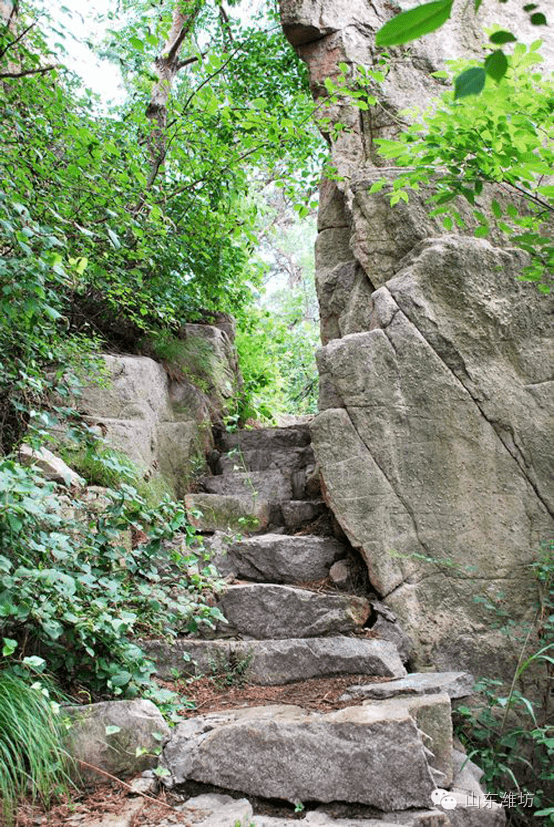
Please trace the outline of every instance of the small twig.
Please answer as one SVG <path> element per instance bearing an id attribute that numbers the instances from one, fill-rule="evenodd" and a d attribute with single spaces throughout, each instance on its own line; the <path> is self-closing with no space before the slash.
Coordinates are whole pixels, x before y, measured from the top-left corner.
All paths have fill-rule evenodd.
<path id="1" fill-rule="evenodd" d="M 157 805 L 161 805 L 168 808 L 173 811 L 182 815 L 183 811 L 172 806 L 162 800 L 135 789 L 130 785 L 117 777 L 104 770 L 81 759 L 77 759 L 78 763 L 96 772 L 117 783 L 135 795 L 139 795 L 145 799 Z M 192 807 L 187 810 L 196 811 L 199 809 Z"/>

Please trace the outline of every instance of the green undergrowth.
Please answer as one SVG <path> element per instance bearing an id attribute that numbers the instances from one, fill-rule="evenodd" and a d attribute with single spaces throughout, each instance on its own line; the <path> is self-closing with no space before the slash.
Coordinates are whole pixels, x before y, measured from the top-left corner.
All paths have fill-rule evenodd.
<path id="1" fill-rule="evenodd" d="M 210 606 L 210 597 L 218 585 L 214 570 L 203 559 L 202 548 L 190 549 L 197 535 L 187 520 L 183 507 L 165 496 L 152 507 L 134 486 L 120 478 L 118 485 L 104 490 L 101 509 L 87 500 L 86 491 L 75 493 L 46 480 L 37 470 L 23 467 L 10 457 L 0 460 L 0 489 L 4 492 L 0 506 L 0 632 L 9 664 L 30 656 L 44 657 L 48 670 L 66 690 L 84 689 L 92 698 L 146 696 L 170 709 L 172 699 L 157 688 L 153 680 L 155 665 L 147 658 L 137 642 L 140 637 L 167 636 L 196 631 L 203 625 L 211 626 L 222 616 L 217 608 Z"/>
<path id="2" fill-rule="evenodd" d="M 24 798 L 47 807 L 60 795 L 68 791 L 73 784 L 72 779 L 75 774 L 70 758 L 64 748 L 65 727 L 56 702 L 52 700 L 48 687 L 43 678 L 34 681 L 30 672 L 31 664 L 17 670 L 0 668 L 0 818 L 5 826 L 16 824 L 15 813 L 18 802 Z"/>
<path id="3" fill-rule="evenodd" d="M 100 440 L 93 439 L 88 441 L 62 442 L 56 447 L 56 451 L 67 464 L 83 478 L 88 486 L 98 486 L 108 488 L 117 488 L 122 481 L 133 487 L 149 507 L 153 508 L 166 497 L 172 498 L 172 489 L 160 474 L 146 479 L 142 470 L 122 452 L 112 448 Z"/>
<path id="4" fill-rule="evenodd" d="M 484 771 L 483 786 L 487 792 L 497 794 L 496 800 L 508 808 L 510 824 L 520 826 L 554 826 L 554 727 L 552 701 L 552 684 L 554 677 L 554 540 L 543 544 L 532 567 L 537 587 L 537 603 L 534 619 L 522 637 L 517 624 L 507 615 L 498 616 L 499 625 L 519 656 L 510 687 L 498 679 L 481 679 L 476 686 L 478 703 L 457 706 L 458 734 L 468 750 L 468 754 Z"/>

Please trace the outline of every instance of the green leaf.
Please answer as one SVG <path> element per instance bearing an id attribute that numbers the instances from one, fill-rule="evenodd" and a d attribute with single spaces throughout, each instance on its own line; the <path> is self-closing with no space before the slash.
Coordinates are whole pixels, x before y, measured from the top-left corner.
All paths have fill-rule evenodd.
<path id="1" fill-rule="evenodd" d="M 540 12 L 536 12 L 530 16 L 530 21 L 532 25 L 547 25 L 547 21 L 545 15 Z"/>
<path id="2" fill-rule="evenodd" d="M 474 9 L 475 13 L 477 13 L 482 3 L 482 0 L 474 0 Z"/>
<path id="3" fill-rule="evenodd" d="M 381 179 L 373 183 L 369 191 L 369 194 L 372 194 L 378 192 L 382 190 L 386 183 L 386 179 Z"/>
<path id="4" fill-rule="evenodd" d="M 511 42 L 515 42 L 517 39 L 511 32 L 504 30 L 494 32 L 489 39 L 492 43 L 500 45 Z"/>
<path id="5" fill-rule="evenodd" d="M 120 732 L 121 728 L 119 726 L 111 725 L 107 725 L 105 728 L 105 735 L 109 736 Z"/>
<path id="6" fill-rule="evenodd" d="M 43 308 L 45 314 L 51 319 L 55 321 L 61 318 L 61 314 L 55 309 L 50 306 L 46 305 Z"/>
<path id="7" fill-rule="evenodd" d="M 376 34 L 376 46 L 390 46 L 402 44 L 416 39 L 437 29 L 449 19 L 452 6 L 452 0 L 433 0 L 433 1 L 401 13 L 385 24 Z"/>
<path id="8" fill-rule="evenodd" d="M 498 83 L 505 75 L 508 68 L 508 62 L 503 50 L 497 50 L 487 56 L 484 63 L 486 73 Z"/>
<path id="9" fill-rule="evenodd" d="M 127 671 L 122 671 L 110 677 L 111 684 L 115 687 L 120 687 L 125 685 L 129 683 L 132 679 L 132 674 Z"/>
<path id="10" fill-rule="evenodd" d="M 107 232 L 114 249 L 120 249 L 121 247 L 121 243 L 117 235 L 111 228 L 107 227 Z"/>
<path id="11" fill-rule="evenodd" d="M 496 218 L 500 218 L 502 215 L 502 210 L 499 204 L 496 199 L 493 199 L 491 205 L 491 209 L 493 214 Z"/>
<path id="12" fill-rule="evenodd" d="M 22 662 L 23 664 L 32 668 L 40 672 L 44 669 L 46 665 L 46 660 L 38 656 L 30 656 L 24 658 Z"/>
<path id="13" fill-rule="evenodd" d="M 18 647 L 18 641 L 8 638 L 3 638 L 2 656 L 6 657 L 12 655 Z"/>
<path id="14" fill-rule="evenodd" d="M 480 94 L 485 85 L 486 73 L 483 67 L 471 67 L 460 74 L 455 80 L 455 91 L 454 98 L 458 99 L 475 94 Z"/>

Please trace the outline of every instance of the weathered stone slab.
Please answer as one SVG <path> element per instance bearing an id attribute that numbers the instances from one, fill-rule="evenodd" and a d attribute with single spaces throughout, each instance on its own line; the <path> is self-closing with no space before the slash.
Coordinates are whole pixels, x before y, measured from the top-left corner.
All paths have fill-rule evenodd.
<path id="1" fill-rule="evenodd" d="M 310 433 L 308 424 L 298 424 L 282 428 L 242 430 L 232 433 L 224 433 L 221 438 L 221 446 L 227 451 L 238 448 L 242 451 L 262 451 L 269 455 L 276 451 L 284 449 L 304 447 L 310 445 Z"/>
<path id="2" fill-rule="evenodd" d="M 363 703 L 378 712 L 391 714 L 395 711 L 407 711 L 416 721 L 421 734 L 428 758 L 429 765 L 437 786 L 446 787 L 452 785 L 453 773 L 452 751 L 453 747 L 453 735 L 450 700 L 447 694 L 439 693 L 433 695 L 391 698 L 385 701 L 367 701 Z"/>
<path id="3" fill-rule="evenodd" d="M 19 446 L 18 453 L 19 462 L 23 465 L 28 466 L 34 465 L 41 470 L 47 480 L 62 483 L 68 487 L 73 486 L 80 488 L 85 485 L 85 481 L 59 457 L 43 447 L 34 450 L 30 445 L 24 443 Z"/>
<path id="4" fill-rule="evenodd" d="M 350 828 L 391 828 L 395 826 L 405 826 L 405 828 L 450 826 L 450 822 L 445 813 L 436 809 L 410 809 L 409 811 L 381 812 L 377 818 L 374 810 L 367 806 L 358 805 L 353 808 L 359 815 L 355 817 L 334 817 L 325 811 L 326 806 L 320 806 L 315 810 L 307 811 L 302 819 L 265 816 L 254 814 L 250 825 L 268 828 L 278 828 L 288 826 L 299 828 L 307 828 L 313 826 L 346 826 Z M 366 809 L 373 816 L 364 816 L 359 813 Z M 330 810 L 334 814 L 337 810 L 335 802 Z"/>
<path id="5" fill-rule="evenodd" d="M 314 520 L 326 511 L 326 506 L 322 500 L 292 500 L 287 502 L 281 503 L 281 510 L 286 528 L 295 531 L 305 524 Z"/>
<path id="6" fill-rule="evenodd" d="M 406 676 L 406 671 L 394 646 L 390 642 L 343 636 L 330 636 L 325 638 L 238 641 L 232 640 L 215 640 L 179 639 L 169 644 L 163 641 L 145 641 L 140 644 L 156 662 L 159 676 L 169 679 L 176 671 L 182 674 L 207 673 L 249 660 L 246 676 L 249 682 L 262 685 L 277 685 L 317 677 L 327 677 L 348 674 L 362 674 L 387 677 Z"/>
<path id="7" fill-rule="evenodd" d="M 423 695 L 431 693 L 447 693 L 451 699 L 462 698 L 473 694 L 474 679 L 468 672 L 452 672 L 440 673 L 431 672 L 427 673 L 411 673 L 404 678 L 381 685 L 352 685 L 342 699 L 360 698 L 383 699 L 404 695 Z"/>
<path id="8" fill-rule="evenodd" d="M 228 556 L 235 564 L 235 568 L 239 576 L 254 581 L 261 581 L 277 583 L 291 583 L 316 580 L 326 577 L 333 562 L 345 554 L 345 546 L 333 538 L 318 537 L 314 535 L 292 536 L 273 534 L 266 534 L 235 543 L 229 547 Z"/>
<path id="9" fill-rule="evenodd" d="M 268 469 L 264 471 L 256 471 L 234 472 L 202 478 L 200 482 L 207 492 L 221 495 L 252 498 L 264 501 L 271 504 L 279 504 L 283 501 L 292 499 L 292 488 L 290 478 L 286 478 L 279 469 Z"/>
<path id="10" fill-rule="evenodd" d="M 250 802 L 244 798 L 236 799 L 228 795 L 211 793 L 197 796 L 187 799 L 182 808 L 188 820 L 193 817 L 195 826 L 206 826 L 210 828 L 214 826 L 252 826 L 253 808 Z M 194 813 L 190 814 L 190 809 L 199 811 L 198 818 L 194 818 Z"/>
<path id="11" fill-rule="evenodd" d="M 228 454 L 221 455 L 218 460 L 217 471 L 222 474 L 238 471 L 261 471 L 271 468 L 279 469 L 288 475 L 299 469 L 304 468 L 314 462 L 313 452 L 310 445 L 299 447 L 295 446 L 270 449 L 262 444 L 262 448 L 256 449 L 249 449 L 236 447 L 230 450 Z"/>
<path id="12" fill-rule="evenodd" d="M 164 751 L 164 762 L 171 774 L 173 784 L 194 780 L 253 795 L 286 799 L 291 802 L 310 801 L 330 802 L 336 800 L 369 804 L 384 810 L 428 807 L 435 785 L 417 725 L 406 709 L 396 708 L 387 711 L 379 704 L 348 708 L 327 714 L 308 713 L 299 707 L 282 705 L 240 709 L 227 713 L 216 713 L 191 719 L 178 725 Z"/>
<path id="13" fill-rule="evenodd" d="M 185 495 L 185 506 L 192 525 L 200 531 L 214 532 L 218 530 L 223 531 L 231 530 L 243 532 L 263 530 L 270 523 L 270 506 L 266 501 L 248 496 L 237 496 L 202 493 L 193 493 Z"/>
<path id="14" fill-rule="evenodd" d="M 353 631 L 362 627 L 370 613 L 369 602 L 364 598 L 342 594 L 320 594 L 309 590 L 270 584 L 248 584 L 229 587 L 221 597 L 218 605 L 231 627 L 241 634 L 260 639 L 313 637 Z"/>
<path id="15" fill-rule="evenodd" d="M 107 701 L 88 705 L 62 707 L 63 714 L 71 717 L 72 725 L 68 735 L 68 749 L 73 756 L 119 777 L 127 778 L 158 764 L 160 750 L 169 734 L 169 729 L 157 707 L 150 700 L 138 700 Z M 78 769 L 86 776 L 95 773 L 84 765 Z M 138 748 L 146 748 L 145 753 L 136 752 Z M 116 728 L 114 732 L 107 732 L 106 728 Z"/>

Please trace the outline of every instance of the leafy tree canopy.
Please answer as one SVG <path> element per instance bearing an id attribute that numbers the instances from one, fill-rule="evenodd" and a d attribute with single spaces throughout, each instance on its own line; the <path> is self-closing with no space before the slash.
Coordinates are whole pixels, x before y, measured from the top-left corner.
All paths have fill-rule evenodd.
<path id="1" fill-rule="evenodd" d="M 278 181 L 297 201 L 314 188 L 324 149 L 313 125 L 305 71 L 283 38 L 273 9 L 264 20 L 247 26 L 229 16 L 218 2 L 189 0 L 184 3 L 123 3 L 102 49 L 121 65 L 128 94 L 125 104 L 103 115 L 90 92 L 81 92 L 77 80 L 55 63 L 43 35 L 46 14 L 40 4 L 22 3 L 0 32 L 0 164 L 3 182 L 0 197 L 0 306 L 6 372 L 2 391 L 5 424 L 4 443 L 8 448 L 17 437 L 18 408 L 42 388 L 45 364 L 61 357 L 62 344 L 75 334 L 98 335 L 113 346 L 131 348 L 149 327 L 178 327 L 184 320 L 227 309 L 240 316 L 262 275 L 251 259 L 257 239 L 258 210 L 247 191 L 253 179 Z"/>

